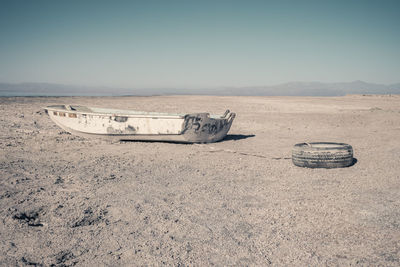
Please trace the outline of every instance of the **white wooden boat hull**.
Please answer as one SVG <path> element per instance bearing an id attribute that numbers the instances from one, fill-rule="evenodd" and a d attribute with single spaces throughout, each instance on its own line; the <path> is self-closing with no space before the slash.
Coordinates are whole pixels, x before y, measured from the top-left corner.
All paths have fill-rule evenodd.
<path id="1" fill-rule="evenodd" d="M 123 140 L 162 141 L 166 141 L 192 143 L 200 143 L 215 142 L 223 139 L 227 134 L 235 117 L 235 113 L 230 113 L 228 109 L 223 116 L 212 116 L 208 113 L 184 114 L 175 114 L 144 112 L 139 112 L 135 111 L 95 108 L 80 106 L 58 105 L 56 106 L 49 106 L 45 108 L 51 119 L 59 126 L 66 131 L 84 137 L 101 137 L 110 139 Z"/>

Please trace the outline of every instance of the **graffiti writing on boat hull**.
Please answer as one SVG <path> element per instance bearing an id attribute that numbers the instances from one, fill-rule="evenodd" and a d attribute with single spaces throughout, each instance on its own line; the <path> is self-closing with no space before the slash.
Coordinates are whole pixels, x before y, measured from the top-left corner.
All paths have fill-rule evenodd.
<path id="1" fill-rule="evenodd" d="M 184 119 L 184 123 L 182 133 L 186 133 L 190 132 L 199 133 L 216 134 L 221 131 L 225 130 L 227 126 L 229 123 L 227 120 L 223 119 L 213 119 L 208 117 L 210 116 L 206 113 L 201 113 L 197 114 L 194 114 L 186 115 Z"/>

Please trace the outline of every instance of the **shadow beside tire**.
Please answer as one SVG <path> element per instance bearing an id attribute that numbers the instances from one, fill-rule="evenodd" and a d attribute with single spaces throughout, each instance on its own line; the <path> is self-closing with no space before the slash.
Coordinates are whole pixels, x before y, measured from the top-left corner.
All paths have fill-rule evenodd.
<path id="1" fill-rule="evenodd" d="M 352 163 L 347 167 L 352 167 L 353 166 L 358 162 L 357 158 L 353 158 L 353 159 Z"/>

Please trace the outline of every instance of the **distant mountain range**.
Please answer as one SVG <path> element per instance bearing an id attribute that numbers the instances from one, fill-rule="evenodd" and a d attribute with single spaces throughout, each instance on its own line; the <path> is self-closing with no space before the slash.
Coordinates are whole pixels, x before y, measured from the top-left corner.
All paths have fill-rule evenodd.
<path id="1" fill-rule="evenodd" d="M 270 86 L 236 87 L 213 88 L 201 89 L 165 88 L 143 89 L 134 89 L 103 87 L 73 86 L 68 85 L 45 83 L 22 83 L 18 84 L 4 83 L 0 83 L 0 96 L 114 96 L 135 95 L 139 96 L 160 95 L 216 95 L 239 96 L 342 96 L 348 94 L 400 94 L 400 83 L 389 85 L 369 83 L 361 81 L 355 81 L 353 82 L 330 83 L 312 82 L 293 82 Z"/>

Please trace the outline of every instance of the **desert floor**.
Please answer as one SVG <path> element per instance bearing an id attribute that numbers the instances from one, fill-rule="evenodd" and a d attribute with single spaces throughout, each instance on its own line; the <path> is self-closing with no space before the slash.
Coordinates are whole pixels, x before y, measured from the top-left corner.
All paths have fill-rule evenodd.
<path id="1" fill-rule="evenodd" d="M 0 265 L 139 265 L 345 265 L 373 265 L 400 266 L 400 96 L 355 96 L 318 98 L 308 97 L 224 97 L 202 96 L 155 96 L 151 97 L 34 97 L 0 98 Z M 187 113 L 202 112 L 221 114 L 228 109 L 238 114 L 226 139 L 214 144 L 184 144 L 153 142 L 112 142 L 100 139 L 86 139 L 68 134 L 55 125 L 41 107 L 62 103 L 151 111 Z M 352 145 L 357 163 L 351 167 L 338 169 L 308 169 L 294 166 L 290 160 L 292 145 L 307 141 L 323 141 L 344 142 Z"/>

